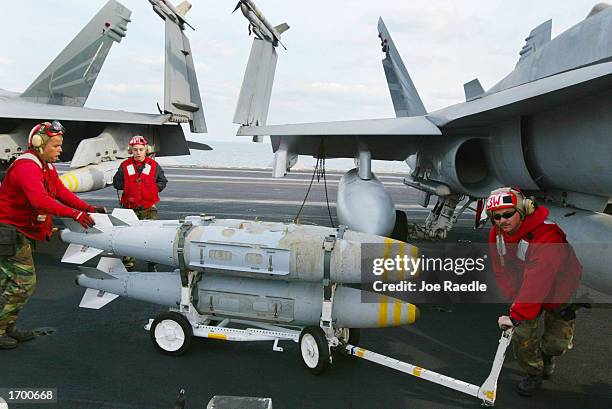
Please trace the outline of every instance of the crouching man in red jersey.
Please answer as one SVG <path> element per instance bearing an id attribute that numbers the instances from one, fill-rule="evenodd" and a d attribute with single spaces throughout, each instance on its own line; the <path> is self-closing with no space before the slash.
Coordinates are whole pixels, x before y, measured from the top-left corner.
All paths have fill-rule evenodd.
<path id="1" fill-rule="evenodd" d="M 491 192 L 486 204 L 486 211 L 494 223 L 489 236 L 491 248 L 493 269 L 499 286 L 507 299 L 512 301 L 509 314 L 499 317 L 498 324 L 502 327 L 515 327 L 512 341 L 518 362 L 528 375 L 517 385 L 517 392 L 524 396 L 532 396 L 541 386 L 542 380 L 551 377 L 555 366 L 554 358 L 563 354 L 572 347 L 575 323 L 575 308 L 571 303 L 579 284 L 582 267 L 559 225 L 548 219 L 549 210 L 542 206 L 536 207 L 534 202 L 517 189 L 501 188 Z M 538 330 L 541 315 L 544 322 L 544 333 L 540 336 Z"/>

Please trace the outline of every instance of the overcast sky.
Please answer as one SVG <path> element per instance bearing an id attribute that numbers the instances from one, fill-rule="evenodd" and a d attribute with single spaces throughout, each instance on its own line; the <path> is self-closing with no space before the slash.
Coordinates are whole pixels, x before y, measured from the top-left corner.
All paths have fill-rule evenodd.
<path id="1" fill-rule="evenodd" d="M 433 0 L 342 0 L 336 1 L 256 0 L 256 4 L 274 25 L 285 21 L 292 27 L 282 37 L 289 50 L 279 49 L 279 59 L 268 120 L 268 124 L 393 117 L 394 113 L 380 61 L 383 57 L 376 27 L 379 16 L 383 18 L 427 109 L 431 111 L 463 100 L 463 83 L 478 77 L 486 90 L 513 69 L 525 38 L 534 27 L 549 19 L 553 18 L 553 37 L 584 19 L 596 1 L 591 0 L 485 1 Z M 236 2 L 220 0 L 192 0 L 193 7 L 187 16 L 196 31 L 188 29 L 209 131 L 204 141 L 239 140 L 235 135 L 237 127 L 231 123 L 252 40 L 248 36 L 246 20 L 239 11 L 230 14 Z M 21 0 L 2 3 L 3 22 L 0 26 L 2 49 L 0 56 L 0 88 L 22 92 L 104 4 L 106 0 Z M 87 107 L 156 113 L 155 102 L 163 103 L 163 23 L 146 0 L 121 0 L 133 12 L 125 40 L 113 46 L 87 103 Z"/>

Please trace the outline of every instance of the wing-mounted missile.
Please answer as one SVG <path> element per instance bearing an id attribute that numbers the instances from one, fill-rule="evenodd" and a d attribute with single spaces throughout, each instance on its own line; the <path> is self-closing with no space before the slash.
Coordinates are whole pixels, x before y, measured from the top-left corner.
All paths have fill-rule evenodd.
<path id="1" fill-rule="evenodd" d="M 240 8 L 240 9 L 243 14 L 249 21 L 249 34 L 254 33 L 260 40 L 264 40 L 272 43 L 275 47 L 281 44 L 286 49 L 285 45 L 281 41 L 281 34 L 290 28 L 288 24 L 284 23 L 274 26 L 268 21 L 260 10 L 256 6 L 252 0 L 240 0 L 237 4 L 233 11 L 234 12 Z"/>
<path id="2" fill-rule="evenodd" d="M 162 0 L 149 0 L 149 2 L 152 6 L 154 11 L 163 19 L 169 18 L 177 24 L 181 26 L 188 25 L 191 29 L 195 30 L 195 28 L 188 23 L 184 15 L 191 9 L 192 5 L 186 1 L 180 3 L 177 7 L 173 6 L 170 1 Z"/>
<path id="3" fill-rule="evenodd" d="M 189 40 L 184 32 L 185 25 L 193 28 L 186 20 L 184 15 L 192 6 L 185 1 L 175 8 L 168 0 L 149 0 L 154 10 L 165 22 L 165 35 L 166 39 L 165 64 L 164 113 L 168 115 L 170 122 L 183 123 L 190 123 L 191 132 L 202 133 L 207 131 L 199 89 Z"/>

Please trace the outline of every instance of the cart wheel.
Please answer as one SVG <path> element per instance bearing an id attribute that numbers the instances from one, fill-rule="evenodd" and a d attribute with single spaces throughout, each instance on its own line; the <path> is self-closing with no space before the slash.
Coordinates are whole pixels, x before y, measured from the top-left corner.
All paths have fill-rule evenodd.
<path id="1" fill-rule="evenodd" d="M 355 346 L 359 343 L 360 337 L 360 330 L 357 328 L 341 328 L 338 337 L 340 338 L 347 343 Z"/>
<path id="2" fill-rule="evenodd" d="M 318 375 L 325 371 L 330 362 L 330 354 L 328 342 L 322 329 L 317 326 L 310 326 L 303 329 L 300 335 L 299 342 L 302 360 L 307 369 L 314 375 Z"/>
<path id="3" fill-rule="evenodd" d="M 151 325 L 150 332 L 150 338 L 160 353 L 167 355 L 175 356 L 184 354 L 191 344 L 193 334 L 192 327 L 188 320 L 181 314 L 174 312 L 169 312 L 158 315 Z"/>

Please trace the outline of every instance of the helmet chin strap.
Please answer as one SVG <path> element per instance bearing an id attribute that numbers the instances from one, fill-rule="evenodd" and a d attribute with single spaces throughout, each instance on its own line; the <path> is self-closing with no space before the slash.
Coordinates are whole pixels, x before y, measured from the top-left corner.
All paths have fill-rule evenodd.
<path id="1" fill-rule="evenodd" d="M 505 243 L 502 232 L 501 231 L 501 226 L 498 225 L 497 233 L 496 238 L 496 248 L 499 256 L 500 262 L 500 264 L 503 268 L 504 264 L 504 255 L 505 257 L 507 251 L 506 248 Z"/>

